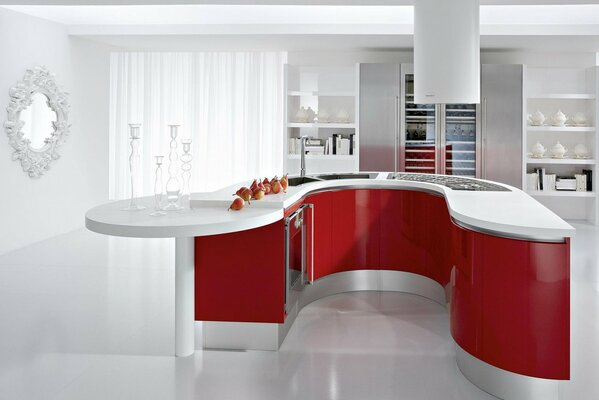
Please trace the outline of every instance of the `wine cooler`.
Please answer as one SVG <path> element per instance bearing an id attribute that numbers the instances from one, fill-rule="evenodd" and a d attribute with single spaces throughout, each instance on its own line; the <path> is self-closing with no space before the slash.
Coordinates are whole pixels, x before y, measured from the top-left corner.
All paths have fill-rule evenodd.
<path id="1" fill-rule="evenodd" d="M 414 104 L 414 82 L 413 67 L 409 65 L 401 65 L 401 94 L 399 140 L 400 144 L 400 160 L 399 167 L 400 171 L 420 173 L 433 173 L 474 177 L 479 177 L 481 165 L 480 160 L 480 107 L 475 104 Z"/>

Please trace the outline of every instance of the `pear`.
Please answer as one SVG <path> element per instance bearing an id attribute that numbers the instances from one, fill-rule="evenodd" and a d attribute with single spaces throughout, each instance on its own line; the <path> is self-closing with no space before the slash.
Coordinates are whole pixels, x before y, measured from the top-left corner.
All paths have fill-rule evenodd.
<path id="1" fill-rule="evenodd" d="M 241 210 L 244 206 L 244 201 L 242 198 L 238 197 L 231 203 L 231 204 L 228 209 L 228 210 L 232 210 L 236 211 Z"/>

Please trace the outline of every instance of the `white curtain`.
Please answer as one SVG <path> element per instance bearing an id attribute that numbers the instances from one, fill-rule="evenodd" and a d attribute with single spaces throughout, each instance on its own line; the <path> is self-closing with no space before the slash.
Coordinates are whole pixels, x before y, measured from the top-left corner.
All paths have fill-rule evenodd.
<path id="1" fill-rule="evenodd" d="M 138 193 L 151 196 L 154 190 L 154 155 L 164 155 L 163 180 L 168 180 L 169 124 L 180 124 L 178 146 L 178 154 L 182 154 L 181 138 L 192 138 L 192 192 L 214 190 L 239 181 L 261 176 L 281 175 L 283 166 L 284 65 L 287 53 L 277 52 L 247 52 L 149 53 L 118 52 L 111 55 L 110 120 L 110 194 L 110 199 L 121 199 L 130 196 L 128 123 L 142 123 L 140 153 L 142 162 Z"/>

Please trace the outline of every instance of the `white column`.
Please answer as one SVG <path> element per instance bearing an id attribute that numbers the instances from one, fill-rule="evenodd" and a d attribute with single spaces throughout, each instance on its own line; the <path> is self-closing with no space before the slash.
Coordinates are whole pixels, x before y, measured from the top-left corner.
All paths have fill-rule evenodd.
<path id="1" fill-rule="evenodd" d="M 194 353 L 194 237 L 175 238 L 175 270 L 175 355 L 179 357 L 185 357 Z"/>

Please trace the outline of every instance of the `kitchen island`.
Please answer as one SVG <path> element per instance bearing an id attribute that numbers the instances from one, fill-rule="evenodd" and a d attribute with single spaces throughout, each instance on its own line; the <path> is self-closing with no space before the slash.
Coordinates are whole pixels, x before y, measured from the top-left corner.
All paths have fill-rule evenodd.
<path id="1" fill-rule="evenodd" d="M 356 290 L 393 290 L 417 294 L 448 306 L 452 338 L 456 344 L 457 363 L 464 375 L 479 387 L 502 398 L 556 398 L 556 381 L 569 379 L 569 241 L 575 229 L 525 193 L 510 186 L 469 179 L 464 187 L 407 174 L 392 177 L 387 173 L 374 173 L 361 176 L 318 180 L 287 188 L 287 192 L 268 196 L 237 211 L 226 211 L 234 192 L 246 182 L 211 193 L 193 194 L 190 211 L 159 217 L 148 216 L 151 211 L 123 212 L 125 202 L 116 202 L 94 208 L 86 214 L 86 227 L 97 232 L 122 237 L 176 237 L 176 355 L 185 356 L 194 352 L 194 321 L 203 321 L 203 347 L 216 348 L 277 350 L 302 306 L 330 294 Z M 152 198 L 139 199 L 151 209 Z"/>

